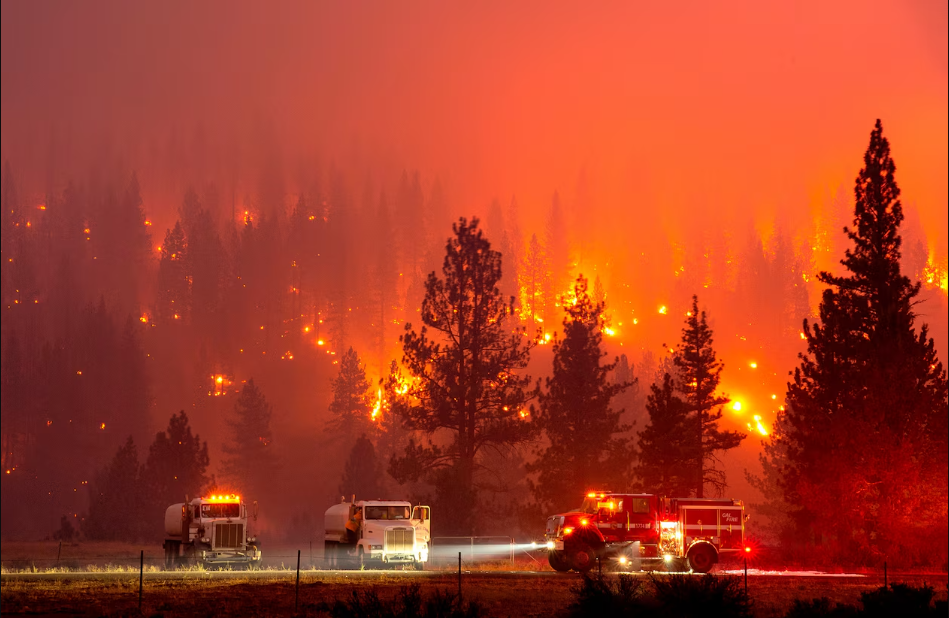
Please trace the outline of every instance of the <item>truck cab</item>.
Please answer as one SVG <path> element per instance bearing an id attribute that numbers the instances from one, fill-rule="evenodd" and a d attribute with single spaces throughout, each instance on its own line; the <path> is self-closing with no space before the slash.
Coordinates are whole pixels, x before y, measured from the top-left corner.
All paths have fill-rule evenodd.
<path id="1" fill-rule="evenodd" d="M 350 502 L 343 501 L 327 510 L 324 516 L 325 528 L 325 558 L 330 566 L 342 566 L 342 562 L 362 566 L 389 566 L 410 564 L 420 570 L 428 560 L 431 540 L 431 518 L 430 507 L 397 500 L 362 500 Z"/>
<path id="2" fill-rule="evenodd" d="M 242 567 L 249 568 L 258 566 L 262 557 L 257 538 L 249 533 L 248 506 L 235 494 L 195 498 L 189 502 L 175 504 L 166 509 L 165 520 L 166 539 L 163 545 L 165 552 L 166 566 L 171 567 L 187 563 L 196 563 L 208 567 Z"/>

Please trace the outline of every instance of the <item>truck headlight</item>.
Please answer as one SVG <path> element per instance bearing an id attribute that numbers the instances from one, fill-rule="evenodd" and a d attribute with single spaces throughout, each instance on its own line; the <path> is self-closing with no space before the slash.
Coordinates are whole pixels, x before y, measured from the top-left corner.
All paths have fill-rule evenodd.
<path id="1" fill-rule="evenodd" d="M 553 541 L 547 541 L 546 543 L 546 547 L 548 550 L 553 549 L 555 545 Z"/>
<path id="2" fill-rule="evenodd" d="M 207 537 L 205 537 L 200 540 L 204 543 L 209 544 L 210 544 L 210 539 Z"/>

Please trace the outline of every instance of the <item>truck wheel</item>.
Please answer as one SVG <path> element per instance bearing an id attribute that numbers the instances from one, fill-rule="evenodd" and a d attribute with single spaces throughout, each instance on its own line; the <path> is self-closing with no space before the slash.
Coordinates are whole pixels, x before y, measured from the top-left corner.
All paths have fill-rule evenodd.
<path id="1" fill-rule="evenodd" d="M 713 567 L 715 560 L 714 551 L 706 545 L 699 545 L 691 550 L 688 555 L 688 563 L 692 570 L 697 573 L 708 573 Z"/>
<path id="2" fill-rule="evenodd" d="M 548 550 L 548 562 L 553 570 L 560 572 L 567 572 L 571 568 L 564 552 L 557 550 Z"/>
<path id="3" fill-rule="evenodd" d="M 596 560 L 596 556 L 592 548 L 585 543 L 578 543 L 571 552 L 569 560 L 571 568 L 579 572 L 584 573 L 589 571 L 594 567 Z"/>

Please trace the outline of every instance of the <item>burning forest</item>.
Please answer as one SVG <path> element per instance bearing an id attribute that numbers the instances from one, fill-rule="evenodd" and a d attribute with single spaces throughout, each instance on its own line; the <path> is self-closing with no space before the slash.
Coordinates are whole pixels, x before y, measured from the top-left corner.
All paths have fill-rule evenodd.
<path id="1" fill-rule="evenodd" d="M 533 17 L 488 6 L 475 16 L 460 8 L 433 7 L 412 19 L 389 6 L 365 9 L 312 3 L 270 11 L 252 2 L 227 15 L 202 7 L 62 3 L 49 15 L 29 5 L 3 4 L 2 270 L 2 538 L 158 541 L 165 507 L 205 496 L 239 496 L 259 506 L 261 531 L 282 542 L 321 539 L 323 511 L 343 497 L 407 497 L 412 504 L 430 504 L 437 534 L 538 536 L 548 515 L 576 507 L 590 489 L 699 498 L 742 498 L 750 511 L 749 532 L 795 557 L 821 546 L 834 561 L 945 565 L 947 525 L 947 229 L 945 21 L 896 4 L 874 15 L 858 3 L 804 16 L 748 3 L 683 17 L 652 7 L 639 16 L 546 6 Z M 862 49 L 864 32 L 887 34 L 882 49 Z M 881 75 L 857 79 L 859 66 Z"/>

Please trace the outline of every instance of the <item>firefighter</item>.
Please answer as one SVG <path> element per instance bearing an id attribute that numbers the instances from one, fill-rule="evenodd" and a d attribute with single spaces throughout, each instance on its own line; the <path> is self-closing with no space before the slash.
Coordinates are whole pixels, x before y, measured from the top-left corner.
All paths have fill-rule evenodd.
<path id="1" fill-rule="evenodd" d="M 351 545 L 357 543 L 363 519 L 362 508 L 358 506 L 354 511 L 353 516 L 347 521 L 346 526 L 348 540 Z"/>

